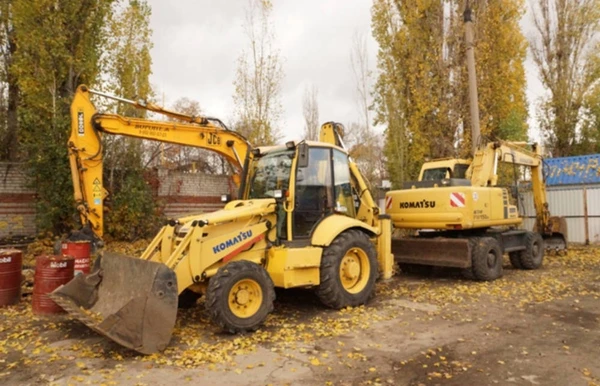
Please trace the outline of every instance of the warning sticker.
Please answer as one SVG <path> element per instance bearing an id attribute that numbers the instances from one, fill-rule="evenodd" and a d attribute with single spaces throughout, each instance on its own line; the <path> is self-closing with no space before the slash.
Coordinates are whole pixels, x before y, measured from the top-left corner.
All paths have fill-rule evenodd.
<path id="1" fill-rule="evenodd" d="M 458 207 L 460 208 L 465 207 L 465 202 L 466 202 L 464 193 L 456 192 L 452 192 L 450 195 L 450 203 L 451 207 Z"/>

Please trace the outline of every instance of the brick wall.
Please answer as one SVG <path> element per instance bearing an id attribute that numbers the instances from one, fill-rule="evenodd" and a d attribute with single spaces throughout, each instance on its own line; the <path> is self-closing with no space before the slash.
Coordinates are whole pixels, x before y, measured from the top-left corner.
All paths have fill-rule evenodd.
<path id="1" fill-rule="evenodd" d="M 191 173 L 165 169 L 159 169 L 156 175 L 155 193 L 159 201 L 164 203 L 163 213 L 168 219 L 196 213 L 215 211 L 224 207 L 220 200 L 221 194 L 234 193 L 234 187 L 229 176 L 219 175 L 207 175 L 200 173 Z M 25 165 L 20 163 L 0 163 L 0 240 L 24 236 L 32 236 L 36 235 L 35 216 L 35 193 L 30 189 L 26 188 L 26 176 L 24 172 Z"/>
<path id="2" fill-rule="evenodd" d="M 222 194 L 233 194 L 233 186 L 229 176 L 219 175 L 210 175 L 199 173 L 193 173 L 164 169 L 158 169 L 158 182 L 157 195 L 159 199 L 165 202 L 165 206 L 163 210 L 164 215 L 168 218 L 175 218 L 190 214 L 214 211 L 224 207 L 220 200 Z"/>
<path id="3" fill-rule="evenodd" d="M 35 196 L 34 192 L 26 187 L 26 176 L 24 172 L 24 165 L 20 163 L 0 163 L 0 240 L 15 237 L 35 235 L 36 231 L 35 222 Z"/>

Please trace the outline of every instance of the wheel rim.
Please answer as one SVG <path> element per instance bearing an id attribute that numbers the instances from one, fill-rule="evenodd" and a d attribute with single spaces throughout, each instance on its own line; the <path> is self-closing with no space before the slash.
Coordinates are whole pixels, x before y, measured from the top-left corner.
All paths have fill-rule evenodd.
<path id="1" fill-rule="evenodd" d="M 366 286 L 368 282 L 370 273 L 370 266 L 367 254 L 361 248 L 351 248 L 346 253 L 341 262 L 339 274 L 341 283 L 346 291 L 353 294 L 361 292 Z"/>
<path id="2" fill-rule="evenodd" d="M 251 279 L 243 279 L 235 283 L 236 284 L 230 290 L 228 298 L 229 308 L 234 315 L 239 318 L 248 318 L 254 315 L 259 309 L 263 300 L 263 295 L 261 287 L 257 282 Z"/>
<path id="3" fill-rule="evenodd" d="M 491 250 L 488 252 L 487 261 L 488 267 L 491 268 L 495 267 L 496 263 L 497 257 L 493 250 Z"/>

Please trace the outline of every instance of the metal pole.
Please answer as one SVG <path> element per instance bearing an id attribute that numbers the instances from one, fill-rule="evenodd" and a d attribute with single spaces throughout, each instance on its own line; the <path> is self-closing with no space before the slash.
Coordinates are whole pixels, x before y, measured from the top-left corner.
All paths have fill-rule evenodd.
<path id="1" fill-rule="evenodd" d="M 480 138 L 480 129 L 477 86 L 476 72 L 475 65 L 473 36 L 472 17 L 472 11 L 467 0 L 464 13 L 465 33 L 465 40 L 468 72 L 470 109 L 472 136 L 472 152 L 474 157 Z"/>
<path id="2" fill-rule="evenodd" d="M 587 187 L 585 186 L 583 187 L 583 191 L 584 221 L 585 243 L 585 245 L 589 245 L 590 241 L 589 240 L 589 218 L 588 214 L 587 193 Z"/>

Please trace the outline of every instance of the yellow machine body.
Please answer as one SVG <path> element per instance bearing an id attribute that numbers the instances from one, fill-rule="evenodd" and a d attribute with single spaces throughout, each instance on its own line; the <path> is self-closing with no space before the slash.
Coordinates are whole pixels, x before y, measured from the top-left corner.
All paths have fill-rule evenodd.
<path id="1" fill-rule="evenodd" d="M 516 226 L 522 223 L 516 206 L 510 204 L 507 189 L 497 188 L 463 186 L 441 187 L 400 190 L 388 193 L 388 200 L 391 200 L 391 206 L 387 213 L 391 216 L 392 222 L 396 227 L 411 229 L 439 229 L 454 230 L 480 228 L 495 226 Z"/>
<path id="2" fill-rule="evenodd" d="M 232 332 L 251 331 L 257 328 L 272 308 L 273 288 L 314 288 L 324 304 L 336 308 L 362 304 L 370 298 L 376 277 L 390 278 L 392 274 L 391 225 L 389 218 L 382 216 L 360 172 L 345 150 L 340 136 L 341 125 L 330 122 L 322 125 L 320 142 L 289 142 L 285 145 L 253 148 L 238 134 L 213 124 L 215 119 L 186 116 L 154 106 L 136 106 L 188 121 L 184 123 L 164 122 L 97 113 L 90 100 L 90 90 L 80 85 L 72 105 L 72 133 L 68 144 L 76 201 L 83 224 L 98 237 L 102 237 L 102 201 L 107 193 L 102 187 L 102 160 L 101 135 L 116 134 L 176 143 L 210 149 L 225 157 L 235 166 L 240 199 L 228 202 L 222 210 L 170 220 L 158 233 L 140 257 L 128 257 L 104 254 L 91 274 L 79 276 L 52 294 L 52 299 L 88 326 L 127 347 L 146 353 L 163 350 L 169 343 L 178 307 L 185 298 L 206 295 L 208 311 L 219 325 Z"/>

